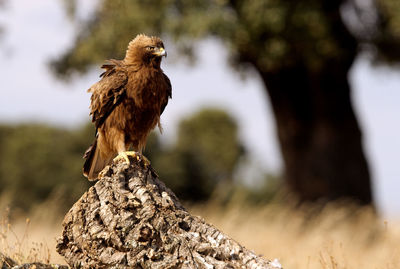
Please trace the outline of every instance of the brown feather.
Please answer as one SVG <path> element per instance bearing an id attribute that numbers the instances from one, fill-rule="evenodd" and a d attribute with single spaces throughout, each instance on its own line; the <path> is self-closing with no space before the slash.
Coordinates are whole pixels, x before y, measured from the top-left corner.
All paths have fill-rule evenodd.
<path id="1" fill-rule="evenodd" d="M 94 142 L 85 153 L 84 157 L 86 160 L 83 167 L 83 175 L 89 179 L 89 180 L 93 180 L 97 179 L 98 175 L 111 160 L 112 156 L 107 157 L 109 158 L 102 158 L 100 155 L 100 151 L 97 147 L 97 138 Z"/>
<path id="2" fill-rule="evenodd" d="M 142 152 L 148 135 L 158 124 L 161 132 L 160 116 L 172 95 L 171 85 L 170 81 L 160 68 L 161 57 L 153 51 L 164 47 L 162 40 L 156 37 L 148 37 L 144 35 L 139 35 L 129 43 L 125 58 L 121 61 L 115 60 L 110 60 L 101 67 L 106 70 L 101 74 L 101 80 L 93 85 L 88 91 L 92 93 L 91 100 L 91 110 L 92 120 L 95 124 L 98 137 L 85 154 L 86 161 L 84 167 L 84 175 L 90 178 L 96 177 L 99 172 L 109 163 L 116 154 L 127 150 L 131 147 L 136 151 Z"/>

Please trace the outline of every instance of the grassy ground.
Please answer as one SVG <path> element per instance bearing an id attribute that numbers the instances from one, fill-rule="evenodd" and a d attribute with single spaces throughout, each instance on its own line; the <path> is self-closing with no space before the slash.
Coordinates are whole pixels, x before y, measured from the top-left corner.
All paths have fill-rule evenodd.
<path id="1" fill-rule="evenodd" d="M 234 205 L 226 209 L 222 209 L 207 203 L 207 205 L 193 208 L 192 212 L 197 215 L 202 215 L 209 222 L 220 228 L 243 245 L 270 259 L 278 258 L 285 268 L 311 269 L 316 268 L 342 269 L 393 268 L 400 268 L 400 224 L 390 221 L 385 221 L 374 218 L 369 209 L 350 210 L 338 209 L 333 206 L 327 207 L 320 216 L 311 218 L 312 212 L 311 208 L 295 210 L 272 205 L 259 208 L 251 208 L 244 206 Z"/>
<path id="2" fill-rule="evenodd" d="M 278 258 L 285 268 L 310 269 L 316 268 L 333 269 L 355 269 L 400 268 L 400 224 L 394 221 L 386 221 L 374 218 L 369 209 L 348 210 L 338 209 L 333 206 L 326 207 L 318 217 L 311 218 L 312 212 L 310 208 L 293 210 L 277 205 L 271 205 L 260 207 L 250 207 L 242 203 L 233 203 L 223 208 L 211 202 L 203 205 L 192 206 L 188 209 L 192 214 L 202 216 L 207 222 L 211 223 L 246 247 L 270 259 Z M 41 208 L 28 220 L 22 217 L 10 223 L 4 213 L 0 221 L 0 252 L 4 252 L 20 262 L 37 261 L 59 263 L 65 263 L 55 250 L 55 238 L 61 234 L 61 225 L 62 217 L 54 213 L 46 206 Z"/>

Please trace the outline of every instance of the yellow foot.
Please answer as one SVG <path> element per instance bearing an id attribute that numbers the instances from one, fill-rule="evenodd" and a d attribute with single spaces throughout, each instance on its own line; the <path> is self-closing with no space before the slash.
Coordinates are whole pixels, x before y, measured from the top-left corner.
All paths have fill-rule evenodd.
<path id="1" fill-rule="evenodd" d="M 130 161 L 128 156 L 136 157 L 137 160 L 139 160 L 139 153 L 134 151 L 128 151 L 124 152 L 120 152 L 113 160 L 113 162 L 117 162 L 121 160 L 123 160 L 128 164 L 130 164 Z"/>
<path id="2" fill-rule="evenodd" d="M 128 151 L 124 152 L 120 152 L 113 160 L 113 162 L 118 162 L 121 160 L 125 161 L 128 164 L 130 164 L 130 161 L 128 156 L 131 156 L 135 158 L 139 163 L 142 159 L 145 166 L 146 167 L 150 165 L 150 162 L 145 156 L 138 152 L 134 151 Z"/>

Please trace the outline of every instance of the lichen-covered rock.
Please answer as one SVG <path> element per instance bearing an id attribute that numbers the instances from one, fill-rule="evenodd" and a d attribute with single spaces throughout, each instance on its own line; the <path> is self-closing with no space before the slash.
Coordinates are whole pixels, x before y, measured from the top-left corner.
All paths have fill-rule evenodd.
<path id="1" fill-rule="evenodd" d="M 80 268 L 277 268 L 271 262 L 260 257 L 246 249 L 211 225 L 205 223 L 203 219 L 190 215 L 179 202 L 177 198 L 158 178 L 152 169 L 139 161 L 131 159 L 131 164 L 121 163 L 113 164 L 104 170 L 98 182 L 85 193 L 66 215 L 63 224 L 64 229 L 62 237 L 58 239 L 57 250 L 66 260 L 71 267 Z"/>

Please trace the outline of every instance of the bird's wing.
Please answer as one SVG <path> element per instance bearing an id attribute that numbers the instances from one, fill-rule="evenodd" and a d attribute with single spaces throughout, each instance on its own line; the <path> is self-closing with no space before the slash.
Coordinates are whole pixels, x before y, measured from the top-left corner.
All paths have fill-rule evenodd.
<path id="1" fill-rule="evenodd" d="M 101 74 L 102 79 L 98 82 L 93 85 L 87 92 L 92 92 L 90 109 L 91 109 L 90 115 L 92 115 L 92 122 L 95 122 L 96 129 L 100 127 L 115 108 L 115 107 L 119 105 L 126 95 L 126 84 L 128 80 L 128 76 L 122 67 L 120 61 L 115 60 L 111 60 L 107 63 L 101 67 L 107 70 Z"/>
<path id="2" fill-rule="evenodd" d="M 165 109 L 166 105 L 167 106 L 169 98 L 172 98 L 172 88 L 171 83 L 168 77 L 164 74 L 163 75 L 165 80 L 167 84 L 167 91 L 166 89 L 167 96 L 166 101 L 162 104 L 160 112 L 160 116 L 162 114 Z"/>

